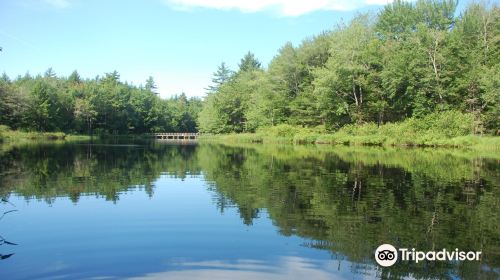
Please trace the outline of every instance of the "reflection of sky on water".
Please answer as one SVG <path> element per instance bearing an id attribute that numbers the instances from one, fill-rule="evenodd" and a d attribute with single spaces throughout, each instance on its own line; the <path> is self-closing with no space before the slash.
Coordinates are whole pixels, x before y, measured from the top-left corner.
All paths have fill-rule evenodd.
<path id="1" fill-rule="evenodd" d="M 327 260 L 312 260 L 299 257 L 281 257 L 274 263 L 268 263 L 257 260 L 240 260 L 236 262 L 230 263 L 222 261 L 207 261 L 179 263 L 177 269 L 156 273 L 150 273 L 143 276 L 135 277 L 128 279 L 140 280 L 146 280 L 167 279 L 171 280 L 182 279 L 188 280 L 203 279 L 225 279 L 232 280 L 236 279 L 241 280 L 259 279 L 264 280 L 313 279 L 317 280 L 328 279 L 371 279 L 376 278 L 377 271 L 373 267 L 369 267 L 365 270 L 363 275 L 359 274 L 354 277 L 350 268 L 353 265 L 347 261 L 342 262 Z"/>
<path id="2" fill-rule="evenodd" d="M 95 279 L 135 277 L 149 279 L 318 279 L 352 278 L 354 273 L 361 277 L 369 277 L 375 273 L 371 265 L 353 273 L 353 268 L 361 265 L 348 262 L 344 256 L 334 257 L 327 251 L 304 247 L 310 240 L 294 236 L 287 237 L 279 234 L 278 229 L 269 218 L 265 210 L 261 211 L 251 226 L 244 225 L 236 207 L 230 207 L 221 212 L 214 204 L 214 195 L 200 176 L 191 176 L 182 180 L 163 175 L 154 182 L 156 187 L 152 198 L 140 190 L 124 192 L 117 203 L 92 196 L 84 196 L 75 204 L 65 197 L 56 198 L 50 205 L 40 200 L 29 200 L 13 195 L 10 199 L 20 211 L 2 223 L 2 233 L 6 236 L 14 237 L 19 244 L 11 261 L 0 264 L 0 275 L 9 275 L 9 279 L 91 278 Z"/>
<path id="3" fill-rule="evenodd" d="M 324 279 L 362 279 L 416 277 L 420 279 L 449 278 L 454 279 L 498 279 L 498 265 L 491 268 L 486 265 L 498 263 L 494 249 L 497 233 L 496 224 L 498 197 L 496 164 L 479 168 L 468 161 L 417 154 L 386 152 L 374 158 L 369 150 L 360 154 L 362 160 L 352 159 L 351 150 L 337 154 L 346 162 L 327 153 L 325 159 L 297 157 L 278 157 L 249 150 L 204 146 L 159 146 L 155 148 L 93 145 L 88 148 L 81 146 L 36 147 L 12 152 L 12 159 L 4 163 L 8 176 L 0 178 L 0 191 L 13 192 L 7 198 L 16 204 L 18 212 L 9 213 L 0 222 L 0 235 L 20 245 L 0 248 L 0 254 L 15 254 L 0 262 L 0 279 Z M 429 247 L 452 246 L 476 248 L 478 235 L 489 254 L 483 265 L 476 263 L 422 263 L 419 267 L 400 263 L 388 270 L 374 264 L 372 251 L 383 240 L 391 240 L 400 245 Z M 443 172 L 442 166 L 448 166 L 450 173 Z M 476 170 L 484 171 L 476 178 Z M 392 168 L 394 157 L 398 159 Z"/>

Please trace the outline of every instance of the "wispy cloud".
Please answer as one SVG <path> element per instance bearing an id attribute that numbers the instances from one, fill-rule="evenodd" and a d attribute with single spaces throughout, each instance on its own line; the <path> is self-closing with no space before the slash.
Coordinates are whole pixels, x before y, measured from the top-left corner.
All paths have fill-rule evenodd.
<path id="1" fill-rule="evenodd" d="M 249 13 L 264 11 L 268 10 L 275 11 L 282 16 L 298 16 L 315 11 L 325 10 L 338 11 L 349 11 L 369 5 L 382 5 L 392 2 L 392 0 L 306 0 L 308 1 L 300 0 L 166 0 L 167 3 L 178 9 L 184 9 L 197 7 L 227 10 L 234 9 Z"/>
<path id="2" fill-rule="evenodd" d="M 45 2 L 55 8 L 62 9 L 68 8 L 71 5 L 70 0 L 45 0 Z"/>

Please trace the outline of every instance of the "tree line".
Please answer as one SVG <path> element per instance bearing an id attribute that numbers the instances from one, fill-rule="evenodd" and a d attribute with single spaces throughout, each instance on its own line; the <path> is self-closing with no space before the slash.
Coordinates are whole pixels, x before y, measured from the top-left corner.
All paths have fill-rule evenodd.
<path id="1" fill-rule="evenodd" d="M 116 134 L 162 132 L 196 132 L 196 117 L 201 108 L 201 100 L 197 98 L 187 98 L 184 93 L 167 99 L 160 98 L 153 78 L 149 77 L 146 81 L 144 86 L 136 86 L 120 81 L 120 76 L 117 71 L 106 73 L 103 77 L 98 76 L 94 79 L 82 79 L 76 70 L 68 77 L 58 77 L 50 67 L 43 75 L 32 76 L 28 73 L 13 80 L 4 73 L 0 79 L 0 125 L 6 125 L 13 129 L 29 130 L 46 132 L 55 131 L 95 134 Z"/>
<path id="2" fill-rule="evenodd" d="M 472 3 L 457 15 L 457 2 L 453 0 L 420 0 L 415 2 L 397 1 L 384 7 L 376 16 L 360 14 L 347 24 L 340 23 L 336 28 L 305 40 L 298 47 L 288 42 L 281 48 L 265 70 L 251 52 L 244 56 L 237 71 L 231 71 L 223 62 L 218 68 L 214 75 L 198 119 L 200 131 L 210 133 L 252 132 L 262 127 L 288 124 L 305 127 L 323 127 L 329 132 L 349 124 L 398 122 L 411 117 L 420 118 L 431 113 L 452 110 L 472 115 L 474 119 L 474 133 L 496 133 L 500 125 L 500 32 L 500 10 L 497 4 Z"/>

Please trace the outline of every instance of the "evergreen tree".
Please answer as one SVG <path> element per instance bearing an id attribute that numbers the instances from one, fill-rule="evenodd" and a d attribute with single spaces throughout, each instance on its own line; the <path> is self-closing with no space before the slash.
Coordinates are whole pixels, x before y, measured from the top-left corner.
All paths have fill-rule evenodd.
<path id="1" fill-rule="evenodd" d="M 222 62 L 218 67 L 217 71 L 213 73 L 212 84 L 207 89 L 206 87 L 207 93 L 214 93 L 218 91 L 222 85 L 229 81 L 231 77 L 232 73 L 232 71 L 228 68 L 226 66 L 224 62 Z"/>
<path id="2" fill-rule="evenodd" d="M 54 71 L 52 67 L 49 67 L 44 74 L 44 77 L 47 78 L 52 78 L 56 77 L 56 73 Z"/>
<path id="3" fill-rule="evenodd" d="M 239 67 L 239 72 L 245 72 L 250 71 L 257 70 L 261 69 L 261 64 L 255 57 L 253 53 L 249 52 L 240 60 Z"/>
<path id="4" fill-rule="evenodd" d="M 146 79 L 145 89 L 154 93 L 157 94 L 156 91 L 157 87 L 152 76 L 149 76 L 147 80 Z"/>
<path id="5" fill-rule="evenodd" d="M 82 82 L 80 76 L 76 70 L 74 70 L 68 78 L 68 82 L 72 84 L 78 84 Z"/>

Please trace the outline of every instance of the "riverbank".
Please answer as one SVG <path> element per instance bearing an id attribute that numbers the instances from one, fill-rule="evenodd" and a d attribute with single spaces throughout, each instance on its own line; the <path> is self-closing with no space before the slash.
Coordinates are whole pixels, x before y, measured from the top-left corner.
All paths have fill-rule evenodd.
<path id="1" fill-rule="evenodd" d="M 235 134 L 202 136 L 198 141 L 208 143 L 215 143 L 238 146 L 245 146 L 257 143 L 269 144 L 270 147 L 276 144 L 284 144 L 293 145 L 297 147 L 304 146 L 309 146 L 306 144 L 311 144 L 324 148 L 336 146 L 336 149 L 350 146 L 365 147 L 407 148 L 424 149 L 434 149 L 435 151 L 450 150 L 461 151 L 461 153 L 470 157 L 475 156 L 483 157 L 487 158 L 500 159 L 500 137 L 484 136 L 483 137 L 470 135 L 470 136 L 457 137 L 449 139 L 436 139 L 433 145 L 429 144 L 418 144 L 417 140 L 416 142 L 395 143 L 394 139 L 389 139 L 383 142 L 378 137 L 371 138 L 367 136 L 355 136 L 351 137 L 343 135 L 329 134 L 311 136 L 309 139 L 316 139 L 309 142 L 299 141 L 294 141 L 294 138 L 286 137 L 279 138 L 279 139 L 253 133 L 255 134 Z M 338 141 L 325 141 L 323 139 L 341 139 Z"/>
<path id="2" fill-rule="evenodd" d="M 374 123 L 369 123 L 353 125 L 347 125 L 334 132 L 327 131 L 324 127 L 306 128 L 284 124 L 276 126 L 258 129 L 255 133 L 225 134 L 213 135 L 201 135 L 200 141 L 227 143 L 275 143 L 298 144 L 317 144 L 363 146 L 423 147 L 473 148 L 500 152 L 500 136 L 473 135 L 474 123 L 470 116 L 449 112 L 450 113 L 433 114 L 420 119 L 413 118 L 397 123 L 389 123 L 379 126 Z"/>
<path id="3" fill-rule="evenodd" d="M 381 146 L 404 147 L 434 147 L 457 148 L 479 148 L 483 150 L 496 150 L 500 151 L 500 137 L 471 135 L 448 138 L 443 138 L 432 135 L 424 135 L 420 137 L 405 139 L 390 137 L 378 134 L 366 135 L 349 135 L 341 133 L 324 134 L 318 133 L 297 134 L 290 137 L 265 135 L 260 133 L 243 133 L 237 134 L 203 135 L 199 137 L 199 141 L 207 142 L 226 143 L 253 143 L 276 144 L 316 144 L 333 145 L 356 146 Z"/>
<path id="4" fill-rule="evenodd" d="M 16 130 L 12 130 L 5 126 L 0 126 L 0 143 L 18 143 L 36 141 L 70 141 L 87 140 L 91 139 L 91 136 L 85 135 L 74 135 L 68 134 L 61 132 L 28 132 Z"/>

